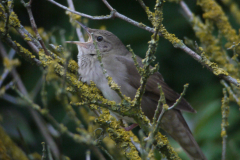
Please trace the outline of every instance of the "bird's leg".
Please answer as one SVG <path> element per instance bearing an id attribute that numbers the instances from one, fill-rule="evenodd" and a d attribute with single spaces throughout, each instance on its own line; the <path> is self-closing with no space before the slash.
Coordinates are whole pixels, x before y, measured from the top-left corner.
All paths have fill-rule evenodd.
<path id="1" fill-rule="evenodd" d="M 135 123 L 127 127 L 122 127 L 127 131 L 129 131 L 133 129 L 139 125 Z"/>

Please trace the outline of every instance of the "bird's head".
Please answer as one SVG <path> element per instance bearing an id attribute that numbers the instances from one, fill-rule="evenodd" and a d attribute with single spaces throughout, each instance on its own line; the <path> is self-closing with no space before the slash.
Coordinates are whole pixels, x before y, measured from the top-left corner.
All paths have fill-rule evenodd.
<path id="1" fill-rule="evenodd" d="M 104 58 L 105 55 L 114 54 L 121 55 L 125 55 L 129 52 L 128 51 L 119 38 L 112 33 L 108 31 L 104 30 L 94 29 L 89 28 L 83 25 L 82 23 L 78 22 L 87 33 L 89 37 L 87 42 L 73 41 L 67 41 L 67 43 L 72 43 L 77 45 L 78 47 L 79 53 L 82 52 L 81 54 L 85 55 L 96 56 L 97 56 L 97 49 L 98 49 Z M 95 41 L 97 46 L 94 45 L 94 43 Z"/>

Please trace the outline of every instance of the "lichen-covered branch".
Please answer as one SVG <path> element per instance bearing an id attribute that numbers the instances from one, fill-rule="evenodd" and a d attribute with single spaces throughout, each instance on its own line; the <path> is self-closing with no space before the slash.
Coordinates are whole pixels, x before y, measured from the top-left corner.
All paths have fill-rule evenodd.
<path id="1" fill-rule="evenodd" d="M 217 3 L 215 0 L 199 0 L 197 3 L 202 9 L 205 13 L 203 14 L 203 18 L 212 20 L 217 26 L 218 28 L 221 32 L 223 36 L 227 39 L 228 43 L 225 44 L 226 48 L 230 47 L 231 46 L 233 42 L 238 43 L 239 41 L 239 37 L 237 34 L 235 29 L 233 29 L 233 28 L 229 22 L 228 19 L 222 9 Z M 237 52 L 239 54 L 240 54 L 239 49 L 238 47 Z"/>
<path id="2" fill-rule="evenodd" d="M 42 39 L 39 34 L 37 28 L 37 26 L 33 17 L 32 11 L 31 8 L 31 1 L 27 3 L 24 2 L 24 0 L 21 0 L 21 1 L 23 4 L 27 9 L 29 16 L 32 28 L 34 31 L 37 38 L 37 39 L 41 45 L 41 46 L 44 50 L 47 55 L 49 55 L 49 54 L 48 50 L 47 50 L 45 45 L 43 41 L 42 40 Z"/>
<path id="3" fill-rule="evenodd" d="M 240 74 L 239 76 L 240 71 L 237 50 L 239 47 L 239 43 L 237 42 L 233 43 L 229 48 L 225 49 L 222 48 L 221 39 L 221 34 L 222 34 L 221 30 L 218 36 L 214 36 L 213 33 L 214 28 L 213 24 L 218 20 L 213 20 L 205 17 L 205 23 L 202 22 L 199 17 L 195 16 L 184 2 L 185 1 L 181 1 L 180 4 L 182 8 L 187 16 L 188 20 L 192 23 L 192 27 L 196 35 L 199 39 L 201 43 L 202 48 L 200 48 L 200 53 L 204 53 L 205 54 L 201 54 L 203 60 L 209 64 L 217 65 L 222 68 L 221 70 L 228 74 L 229 74 L 233 77 L 226 76 L 226 78 L 231 81 L 230 82 L 234 81 L 240 83 L 239 82 Z M 234 92 L 230 88 L 228 84 L 227 85 L 227 80 L 222 80 L 222 84 L 227 88 L 230 95 L 232 95 L 232 100 L 235 100 L 239 106 L 238 94 L 239 96 L 238 88 L 240 87 L 233 85 L 231 85 L 234 90 Z M 227 50 L 231 50 L 229 49 L 233 50 L 233 55 L 231 58 L 227 52 Z M 220 12 L 221 10 L 221 15 L 224 16 L 222 12 L 220 7 L 219 6 L 215 8 Z M 218 68 L 217 70 L 213 71 L 213 73 L 219 73 L 219 72 Z M 209 63 L 210 61 L 209 60 L 216 62 L 217 63 Z M 206 55 L 203 51 L 203 50 L 206 51 Z M 236 78 L 235 81 L 232 77 Z M 218 19 L 220 17 L 214 17 Z M 216 2 L 212 2 L 210 3 L 214 3 Z"/>

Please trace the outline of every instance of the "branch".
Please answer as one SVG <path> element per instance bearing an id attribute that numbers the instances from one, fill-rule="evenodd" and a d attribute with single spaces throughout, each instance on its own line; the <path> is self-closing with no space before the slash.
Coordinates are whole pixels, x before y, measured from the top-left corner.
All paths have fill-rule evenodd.
<path id="1" fill-rule="evenodd" d="M 99 20 L 108 19 L 112 18 L 113 16 L 119 18 L 128 22 L 138 27 L 146 30 L 150 32 L 154 33 L 154 29 L 137 22 L 121 14 L 112 8 L 110 4 L 105 0 L 103 0 L 104 4 L 111 10 L 111 15 L 109 16 L 90 16 L 83 13 L 78 12 L 71 10 L 64 6 L 58 3 L 53 0 L 47 0 L 50 2 L 56 5 L 61 8 L 62 8 L 71 12 L 82 16 L 88 18 L 95 20 Z M 213 72 L 216 71 L 216 68 L 212 68 L 212 67 L 206 64 L 202 63 L 202 58 L 195 52 L 189 48 L 180 40 L 175 37 L 173 37 L 165 30 L 160 30 L 161 35 L 166 36 L 168 36 L 169 37 L 165 39 L 167 39 L 173 44 L 175 48 L 178 48 L 182 50 L 188 54 L 207 68 L 211 71 Z M 228 75 L 220 74 L 217 75 L 217 76 L 237 86 L 238 87 L 240 87 L 240 81 Z M 185 4 L 185 3 L 182 2 L 181 5 L 188 14 L 186 15 L 191 16 L 191 14 Z M 173 39 L 168 39 L 170 38 L 172 38 Z"/>
<path id="2" fill-rule="evenodd" d="M 48 55 L 50 55 L 43 41 L 42 40 L 42 39 L 38 32 L 36 23 L 35 22 L 32 12 L 31 7 L 32 0 L 30 0 L 30 1 L 29 3 L 25 3 L 24 0 L 21 0 L 21 4 L 22 2 L 23 4 L 27 9 L 27 11 L 29 15 L 30 21 L 33 31 L 34 31 L 37 38 L 37 39 L 41 45 L 44 50 L 44 52 Z"/>
<path id="3" fill-rule="evenodd" d="M 184 44 L 185 43 L 181 42 L 183 41 L 178 39 L 179 41 L 175 43 L 174 42 L 174 47 L 182 50 L 188 54 L 205 67 L 212 72 L 217 76 L 220 78 L 225 80 L 237 86 L 238 87 L 240 87 L 240 80 L 236 79 L 231 76 L 230 77 L 226 71 L 224 74 L 224 70 L 222 68 L 218 68 L 218 66 L 217 65 L 213 63 L 208 60 L 207 61 L 203 61 L 204 58 L 199 55 Z"/>
<path id="4" fill-rule="evenodd" d="M 80 29 L 81 28 L 76 27 L 76 32 L 78 36 L 78 38 L 80 42 L 84 42 L 85 41 L 83 37 L 83 35 Z M 69 8 L 73 10 L 74 12 L 75 10 L 75 8 L 73 3 L 72 0 L 67 0 Z M 71 16 L 70 15 L 70 17 L 71 17 Z"/>
<path id="5" fill-rule="evenodd" d="M 94 20 L 103 20 L 110 19 L 114 17 L 114 12 L 116 11 L 113 11 L 109 14 L 111 15 L 103 16 L 93 16 L 78 12 L 68 8 L 68 7 L 62 5 L 58 3 L 53 0 L 46 0 L 48 1 L 63 9 L 71 12 L 78 15 Z"/>
<path id="6" fill-rule="evenodd" d="M 150 27 L 138 22 L 131 19 L 125 16 L 118 12 L 114 9 L 111 6 L 106 0 L 103 0 L 104 4 L 109 8 L 111 12 L 110 11 L 110 15 L 106 16 L 93 16 L 78 12 L 70 9 L 65 6 L 62 5 L 58 3 L 53 0 L 46 0 L 48 1 L 59 7 L 63 9 L 71 12 L 78 15 L 94 20 L 104 20 L 114 18 L 116 17 L 121 19 L 133 25 L 148 31 L 152 33 L 154 33 L 155 32 L 153 28 Z M 160 36 L 160 33 L 159 34 Z"/>
<path id="7" fill-rule="evenodd" d="M 13 60 L 12 59 L 14 56 L 16 52 L 12 49 L 11 50 L 9 53 L 8 57 L 7 54 L 7 53 L 4 46 L 3 45 L 1 41 L 0 42 L 0 53 L 2 57 L 3 60 L 6 56 L 7 59 L 7 56 L 9 60 Z M 9 69 L 5 69 L 3 74 L 1 76 L 0 83 L 0 87 L 1 87 L 3 82 L 8 75 L 10 71 Z M 5 88 L 6 90 L 6 87 Z"/>
<path id="8" fill-rule="evenodd" d="M 232 99 L 236 101 L 236 102 L 240 107 L 240 101 L 237 96 L 228 84 L 223 80 L 221 80 L 221 84 L 226 88 L 230 96 L 231 98 L 232 96 Z"/>
<path id="9" fill-rule="evenodd" d="M 218 66 L 211 62 L 207 59 L 204 57 L 202 57 L 195 52 L 193 51 L 189 48 L 181 41 L 176 41 L 175 47 L 181 49 L 192 57 L 199 62 L 208 69 L 216 75 L 221 78 L 237 86 L 238 87 L 240 87 L 240 81 L 228 75 L 228 73 L 223 73 L 223 69 L 222 68 L 218 68 Z M 207 51 L 211 52 L 212 56 L 215 52 L 221 53 L 222 52 L 221 47 L 212 47 L 212 45 L 216 45 L 217 40 L 212 36 L 204 30 L 205 31 L 201 31 L 201 34 L 196 35 L 204 45 L 205 43 L 208 48 L 207 47 Z M 183 1 L 181 1 L 180 4 L 188 20 L 192 23 L 194 31 L 197 32 L 199 32 L 200 31 L 195 29 L 201 28 L 204 24 L 198 24 L 201 22 L 196 22 L 197 20 L 194 16 L 191 11 L 188 7 L 186 3 Z M 223 66 L 225 66 L 227 62 L 228 57 L 223 57 L 225 58 L 214 58 L 220 60 L 219 63 Z M 204 34 L 207 38 L 204 38 L 203 35 Z M 200 37 L 197 35 L 201 35 L 202 37 Z M 222 65 L 222 62 L 226 62 L 224 63 Z M 231 68 L 229 67 L 224 67 L 227 68 Z M 228 71 L 231 72 L 232 74 L 232 71 Z M 215 50 L 212 49 L 214 48 Z"/>
<path id="10" fill-rule="evenodd" d="M 222 160 L 225 160 L 226 158 L 226 153 L 227 133 L 226 128 L 228 127 L 229 123 L 228 124 L 229 108 L 230 110 L 229 105 L 229 98 L 227 97 L 226 88 L 224 88 L 223 91 L 224 96 L 222 100 L 222 107 L 221 105 L 222 113 L 222 122 L 221 127 L 222 131 L 221 129 L 222 145 Z"/>
<path id="11" fill-rule="evenodd" d="M 181 2 L 180 0 L 180 5 L 182 8 L 184 12 L 187 17 L 188 20 L 191 21 L 192 21 L 193 17 L 193 13 L 191 11 L 188 7 L 186 3 L 182 0 Z"/>

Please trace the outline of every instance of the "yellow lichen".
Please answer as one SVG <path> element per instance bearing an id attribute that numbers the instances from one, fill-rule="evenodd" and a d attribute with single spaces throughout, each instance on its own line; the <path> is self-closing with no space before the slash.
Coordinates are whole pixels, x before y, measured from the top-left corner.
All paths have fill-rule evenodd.
<path id="1" fill-rule="evenodd" d="M 236 30 L 232 28 L 232 27 L 229 22 L 228 19 L 222 9 L 215 1 L 211 0 L 198 0 L 196 4 L 200 5 L 205 13 L 203 14 L 203 18 L 212 20 L 217 26 L 221 33 L 227 40 L 228 41 L 225 45 L 226 49 L 227 48 L 231 46 L 233 42 L 239 42 L 240 40 L 238 35 L 236 34 Z M 240 47 L 237 48 L 237 53 L 240 54 Z"/>
<path id="2" fill-rule="evenodd" d="M 230 8 L 230 11 L 235 18 L 235 19 L 240 25 L 240 10 L 237 3 L 231 0 L 222 0 L 222 2 Z"/>
<path id="3" fill-rule="evenodd" d="M 156 136 L 153 138 L 155 139 L 157 144 L 156 145 L 157 148 L 162 148 L 162 153 L 166 155 L 169 159 L 176 160 L 180 160 L 180 158 L 179 158 L 177 153 L 174 150 L 169 144 L 169 142 L 166 136 L 162 135 L 159 131 Z"/>
<path id="4" fill-rule="evenodd" d="M 5 132 L 1 126 L 0 127 L 0 156 L 2 160 L 28 160 L 27 156 L 25 154 L 11 139 Z"/>
<path id="5" fill-rule="evenodd" d="M 145 25 L 141 22 L 140 21 L 139 26 L 144 27 L 146 27 L 146 25 Z"/>
<path id="6" fill-rule="evenodd" d="M 9 22 L 11 26 L 15 28 L 16 26 L 17 28 L 20 27 L 20 22 L 17 15 L 13 12 L 12 11 L 9 17 Z"/>
<path id="7" fill-rule="evenodd" d="M 16 59 L 10 60 L 6 57 L 4 57 L 3 61 L 4 67 L 5 67 L 9 70 L 11 70 L 13 67 L 18 66 L 22 63 L 18 60 L 20 59 Z"/>
<path id="8" fill-rule="evenodd" d="M 121 149 L 121 152 L 129 159 L 135 160 L 139 159 L 139 160 L 141 159 L 138 154 L 138 152 L 135 147 L 131 142 L 131 140 L 129 134 L 122 128 L 120 128 L 120 123 L 119 121 L 115 121 L 117 120 L 109 114 L 109 111 L 103 108 L 102 109 L 102 113 L 99 118 L 98 116 L 97 123 L 106 127 L 107 127 L 107 131 L 109 135 L 110 138 L 114 140 Z"/>
<path id="9" fill-rule="evenodd" d="M 6 91 L 4 86 L 0 88 L 0 97 L 5 94 Z"/>
<path id="10" fill-rule="evenodd" d="M 183 45 L 180 39 L 177 38 L 174 34 L 170 34 L 165 28 L 163 25 L 161 25 L 160 32 L 163 36 L 164 38 L 168 40 L 172 43 L 174 47 L 178 48 L 182 47 L 180 46 Z"/>
<path id="11" fill-rule="evenodd" d="M 18 48 L 18 49 L 20 53 L 20 55 L 24 56 L 25 57 L 30 60 L 36 57 L 34 56 L 36 55 L 34 55 L 29 51 L 23 47 L 18 43 L 15 41 L 14 42 Z"/>
<path id="12" fill-rule="evenodd" d="M 212 69 L 213 73 L 216 75 L 223 75 L 228 76 L 228 72 L 221 68 L 219 68 L 217 64 L 208 60 L 208 58 L 203 50 L 203 49 L 204 48 L 200 47 L 198 48 L 201 53 L 201 56 L 202 60 L 201 60 L 203 64 L 205 64 Z"/>
<path id="13" fill-rule="evenodd" d="M 29 41 L 31 41 L 31 37 L 30 39 L 27 34 L 24 34 L 25 37 L 24 40 Z"/>
<path id="14" fill-rule="evenodd" d="M 67 128 L 64 124 L 60 124 L 60 129 L 62 134 L 66 133 L 68 129 Z"/>
<path id="15" fill-rule="evenodd" d="M 99 29 L 102 30 L 106 30 L 106 26 L 105 25 L 101 25 Z"/>
<path id="16" fill-rule="evenodd" d="M 3 17 L 3 19 L 6 19 L 6 17 L 4 13 L 5 13 L 5 9 L 1 3 L 0 5 L 0 17 Z"/>

